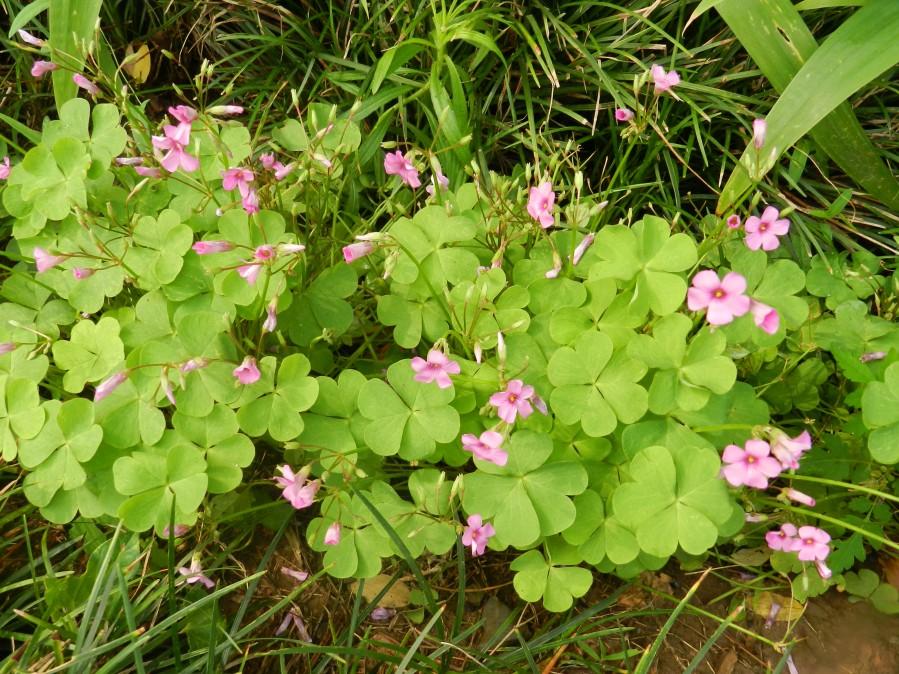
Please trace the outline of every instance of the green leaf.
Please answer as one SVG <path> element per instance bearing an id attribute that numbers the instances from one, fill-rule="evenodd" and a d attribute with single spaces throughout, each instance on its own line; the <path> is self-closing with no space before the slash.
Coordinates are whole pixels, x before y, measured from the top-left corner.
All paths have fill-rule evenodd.
<path id="1" fill-rule="evenodd" d="M 349 297 L 357 288 L 357 278 L 355 270 L 350 265 L 342 264 L 327 269 L 314 279 L 309 286 L 302 291 L 283 315 L 283 319 L 289 326 L 290 339 L 299 346 L 307 346 L 327 331 L 333 336 L 338 336 L 346 332 L 353 320 L 353 306 L 343 298 Z"/>
<path id="2" fill-rule="evenodd" d="M 572 607 L 573 599 L 583 596 L 589 589 L 592 583 L 592 574 L 586 569 L 574 566 L 557 566 L 546 560 L 538 550 L 530 550 L 516 559 L 509 568 L 516 573 L 513 579 L 513 585 L 521 598 L 529 602 L 535 602 L 543 598 L 545 609 L 554 612 L 563 612 Z"/>
<path id="3" fill-rule="evenodd" d="M 251 440 L 238 432 L 239 426 L 235 413 L 224 405 L 215 405 L 211 413 L 203 418 L 191 417 L 179 411 L 173 415 L 173 425 L 182 436 L 196 445 L 205 452 L 204 457 L 207 463 L 208 489 L 210 493 L 226 493 L 238 487 L 244 477 L 241 469 L 250 465 L 255 455 L 255 449 Z"/>
<path id="4" fill-rule="evenodd" d="M 323 467 L 327 470 L 339 470 L 350 475 L 359 457 L 359 445 L 363 443 L 363 433 L 367 422 L 360 414 L 357 408 L 359 392 L 367 380 L 364 375 L 354 370 L 343 370 L 336 381 L 327 377 L 318 377 L 319 394 L 315 403 L 308 412 L 303 414 L 304 428 L 298 440 L 307 451 L 317 451 Z"/>
<path id="5" fill-rule="evenodd" d="M 894 464 L 899 462 L 899 363 L 893 363 L 884 371 L 884 382 L 875 381 L 867 384 L 862 395 L 862 410 L 864 424 L 872 431 L 868 439 L 868 447 L 872 457 L 877 461 L 884 464 Z"/>
<path id="6" fill-rule="evenodd" d="M 0 375 L 0 457 L 7 462 L 14 461 L 18 451 L 18 441 L 33 439 L 42 430 L 46 418 L 45 409 L 41 407 L 37 384 L 31 380 L 16 378 Z"/>
<path id="7" fill-rule="evenodd" d="M 441 389 L 435 384 L 424 384 L 413 381 L 414 373 L 408 360 L 401 360 L 390 366 L 387 372 L 388 384 L 380 380 L 369 380 L 360 390 L 358 403 L 361 414 L 371 422 L 365 430 L 365 441 L 374 452 L 383 455 L 399 454 L 403 459 L 412 460 L 425 458 L 434 451 L 437 442 L 445 443 L 454 440 L 459 433 L 459 414 L 450 404 L 454 397 L 453 388 Z"/>
<path id="8" fill-rule="evenodd" d="M 271 392 L 249 401 L 240 400 L 240 408 L 236 416 L 241 429 L 250 436 L 257 437 L 267 433 L 277 441 L 286 441 L 294 438 L 303 431 L 303 421 L 299 412 L 309 409 L 313 404 L 318 394 L 318 383 L 314 378 L 306 376 L 311 368 L 308 359 L 303 354 L 292 354 L 282 361 L 279 368 L 276 384 Z M 262 361 L 269 361 L 271 357 L 266 357 Z"/>
<path id="9" fill-rule="evenodd" d="M 60 55 L 62 68 L 52 73 L 53 90 L 57 109 L 61 109 L 65 103 L 76 95 L 77 88 L 72 79 L 72 71 L 78 72 L 82 69 L 84 62 L 83 46 L 94 40 L 96 26 L 103 0 L 50 0 L 49 9 L 49 36 L 55 55 Z"/>
<path id="10" fill-rule="evenodd" d="M 478 260 L 474 253 L 460 247 L 452 247 L 445 244 L 469 241 L 475 237 L 475 227 L 470 219 L 460 216 L 449 216 L 443 208 L 436 206 L 426 206 L 417 212 L 413 219 L 401 218 L 390 225 L 390 234 L 398 243 L 402 252 L 392 273 L 392 277 L 397 283 L 412 284 L 422 275 L 422 279 L 435 288 L 440 288 L 448 283 L 455 284 L 467 279 L 471 280 L 475 278 Z"/>
<path id="11" fill-rule="evenodd" d="M 114 368 L 121 366 L 124 359 L 124 348 L 119 335 L 119 324 L 113 317 L 102 317 L 96 324 L 89 320 L 83 320 L 77 323 L 71 332 L 70 340 L 61 340 L 53 343 L 52 352 L 57 366 L 66 372 L 63 378 L 63 386 L 70 394 L 82 391 L 86 382 L 96 382 L 110 375 Z"/>

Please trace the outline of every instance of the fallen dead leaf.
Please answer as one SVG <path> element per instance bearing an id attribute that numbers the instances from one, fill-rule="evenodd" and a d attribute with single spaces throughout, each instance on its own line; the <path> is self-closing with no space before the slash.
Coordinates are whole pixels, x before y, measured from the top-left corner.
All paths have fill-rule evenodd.
<path id="1" fill-rule="evenodd" d="M 887 583 L 899 590 L 899 558 L 882 556 L 878 560 L 883 571 L 884 577 Z"/>
<path id="2" fill-rule="evenodd" d="M 774 619 L 776 622 L 797 621 L 802 615 L 806 606 L 792 598 L 766 591 L 755 595 L 751 603 L 752 610 L 757 614 L 767 620 L 773 603 L 779 604 L 780 608 Z"/>
<path id="3" fill-rule="evenodd" d="M 400 580 L 396 580 L 378 602 L 378 606 L 386 608 L 403 608 L 409 604 L 410 592 L 408 585 Z M 393 581 L 393 577 L 385 574 L 380 574 L 366 580 L 362 592 L 363 597 L 369 602 L 379 595 L 383 589 Z M 352 586 L 353 591 L 357 592 L 358 582 L 354 582 Z"/>
<path id="4" fill-rule="evenodd" d="M 737 653 L 733 649 L 729 649 L 722 658 L 716 670 L 716 674 L 732 674 L 738 661 Z"/>

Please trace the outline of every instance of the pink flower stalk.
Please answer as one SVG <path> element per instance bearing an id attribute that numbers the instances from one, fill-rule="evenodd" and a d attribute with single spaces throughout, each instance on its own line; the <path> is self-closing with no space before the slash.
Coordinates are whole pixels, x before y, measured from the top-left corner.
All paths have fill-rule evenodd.
<path id="1" fill-rule="evenodd" d="M 163 176 L 160 169 L 156 167 L 152 167 L 134 166 L 134 169 L 137 174 L 143 177 L 154 178 L 159 178 Z"/>
<path id="2" fill-rule="evenodd" d="M 142 165 L 144 160 L 143 157 L 130 157 L 122 156 L 116 158 L 114 160 L 117 165 L 122 166 L 135 166 Z"/>
<path id="3" fill-rule="evenodd" d="M 198 115 L 196 110 L 186 105 L 179 105 L 175 106 L 170 106 L 168 109 L 169 114 L 181 124 L 184 124 L 190 126 L 194 120 L 196 120 Z"/>
<path id="4" fill-rule="evenodd" d="M 72 268 L 72 273 L 73 277 L 77 280 L 83 280 L 93 275 L 94 271 L 93 269 L 80 267 Z"/>
<path id="5" fill-rule="evenodd" d="M 190 129 L 188 125 L 180 124 L 176 126 L 168 125 L 163 126 L 164 136 L 152 136 L 152 144 L 156 149 L 166 151 L 160 163 L 171 174 L 181 168 L 187 172 L 193 172 L 199 168 L 199 160 L 185 151 L 185 147 L 189 144 Z"/>
<path id="6" fill-rule="evenodd" d="M 255 177 L 252 170 L 238 167 L 239 168 L 232 168 L 222 171 L 221 174 L 223 181 L 222 186 L 225 191 L 232 191 L 238 189 L 242 197 L 246 197 L 250 190 L 250 186 Z"/>
<path id="7" fill-rule="evenodd" d="M 341 538 L 341 525 L 337 522 L 333 522 L 328 528 L 325 533 L 323 541 L 324 545 L 334 546 L 339 545 Z"/>
<path id="8" fill-rule="evenodd" d="M 423 383 L 429 383 L 436 382 L 439 388 L 445 389 L 453 386 L 449 374 L 455 375 L 460 373 L 460 365 L 441 351 L 432 348 L 427 355 L 427 360 L 417 356 L 412 359 L 410 364 L 415 373 L 414 380 Z"/>
<path id="9" fill-rule="evenodd" d="M 366 241 L 361 241 L 344 246 L 342 250 L 344 258 L 346 263 L 351 263 L 358 259 L 368 256 L 375 251 L 376 247 L 374 243 Z"/>
<path id="10" fill-rule="evenodd" d="M 446 191 L 449 187 L 449 179 L 439 171 L 435 175 L 430 184 L 425 188 L 427 193 L 432 197 L 435 193 L 435 181 L 441 192 Z"/>
<path id="11" fill-rule="evenodd" d="M 756 149 L 759 150 L 763 147 L 766 139 L 767 125 L 766 120 L 761 118 L 753 120 L 753 144 Z"/>
<path id="12" fill-rule="evenodd" d="M 746 441 L 744 448 L 734 445 L 728 445 L 723 452 L 722 461 L 726 464 L 722 470 L 722 474 L 731 485 L 736 487 L 743 485 L 759 489 L 766 489 L 768 485 L 768 479 L 778 476 L 782 469 L 781 465 L 774 457 L 770 456 L 770 445 L 763 440 L 751 439 Z"/>
<path id="13" fill-rule="evenodd" d="M 33 64 L 30 72 L 33 77 L 37 78 L 41 78 L 47 73 L 57 70 L 59 66 L 52 62 L 45 60 L 36 60 Z"/>
<path id="14" fill-rule="evenodd" d="M 209 364 L 209 360 L 199 357 L 188 360 L 179 367 L 180 372 L 185 374 L 196 370 L 206 368 Z"/>
<path id="15" fill-rule="evenodd" d="M 73 82 L 80 88 L 86 91 L 90 96 L 96 96 L 100 93 L 100 89 L 96 84 L 79 73 L 75 73 L 72 77 Z"/>
<path id="16" fill-rule="evenodd" d="M 813 507 L 817 504 L 814 498 L 798 490 L 791 488 L 786 488 L 782 490 L 782 494 L 789 499 L 809 507 Z"/>
<path id="17" fill-rule="evenodd" d="M 463 446 L 463 450 L 470 452 L 478 459 L 490 462 L 500 466 L 505 466 L 508 461 L 508 453 L 502 449 L 504 438 L 500 433 L 488 430 L 483 432 L 479 437 L 472 434 L 463 434 L 461 439 Z"/>
<path id="18" fill-rule="evenodd" d="M 784 523 L 779 530 L 767 532 L 765 536 L 766 542 L 770 549 L 777 551 L 792 551 L 797 535 L 797 529 L 792 523 Z"/>
<path id="19" fill-rule="evenodd" d="M 384 170 L 387 175 L 398 175 L 404 183 L 413 188 L 418 188 L 421 184 L 418 171 L 415 167 L 404 155 L 401 151 L 397 150 L 396 152 L 386 154 L 384 161 Z"/>
<path id="20" fill-rule="evenodd" d="M 593 243 L 595 239 L 595 235 L 592 233 L 588 233 L 582 240 L 575 249 L 572 256 L 572 264 L 576 266 L 580 261 L 586 252 Z"/>
<path id="21" fill-rule="evenodd" d="M 9 176 L 11 172 L 10 158 L 6 155 L 3 160 L 0 164 L 0 180 L 6 180 Z"/>
<path id="22" fill-rule="evenodd" d="M 728 229 L 737 229 L 741 226 L 742 222 L 741 218 L 738 214 L 733 214 L 727 218 L 726 222 Z"/>
<path id="23" fill-rule="evenodd" d="M 770 251 L 779 247 L 780 243 L 779 237 L 788 234 L 791 222 L 785 218 L 779 218 L 779 210 L 769 205 L 763 212 L 762 217 L 752 216 L 748 217 L 745 226 L 746 236 L 745 241 L 747 246 L 752 250 L 756 250 L 760 248 L 765 251 Z"/>
<path id="24" fill-rule="evenodd" d="M 500 419 L 510 424 L 514 423 L 518 415 L 525 419 L 533 413 L 531 402 L 536 396 L 533 386 L 523 384 L 522 380 L 516 379 L 509 381 L 505 390 L 493 394 L 489 399 L 489 403 L 496 408 Z"/>
<path id="25" fill-rule="evenodd" d="M 103 381 L 95 388 L 94 399 L 93 397 L 94 402 L 98 402 L 109 395 L 128 378 L 129 371 L 125 370 L 114 374 Z"/>
<path id="26" fill-rule="evenodd" d="M 18 30 L 18 34 L 21 40 L 26 43 L 35 47 L 40 48 L 45 45 L 45 41 L 35 36 L 28 32 L 23 29 Z"/>
<path id="27" fill-rule="evenodd" d="M 551 182 L 545 181 L 540 183 L 537 187 L 531 187 L 529 191 L 529 197 L 527 207 L 528 214 L 545 229 L 551 227 L 554 223 L 553 209 L 555 198 Z"/>
<path id="28" fill-rule="evenodd" d="M 274 298 L 268 305 L 266 311 L 267 315 L 262 325 L 263 332 L 271 333 L 274 332 L 277 326 L 277 298 Z"/>
<path id="29" fill-rule="evenodd" d="M 656 64 L 651 67 L 651 74 L 655 87 L 656 94 L 664 93 L 680 83 L 680 78 L 677 72 L 673 70 L 666 72 L 664 68 L 660 65 Z"/>
<path id="30" fill-rule="evenodd" d="M 778 312 L 773 308 L 765 304 L 751 299 L 750 306 L 750 312 L 752 313 L 755 324 L 768 334 L 774 334 L 778 331 L 780 324 L 780 318 Z"/>
<path id="31" fill-rule="evenodd" d="M 66 258 L 66 256 L 60 255 L 52 255 L 44 249 L 40 247 L 35 247 L 32 254 L 35 260 L 37 273 L 42 273 L 62 263 Z"/>
<path id="32" fill-rule="evenodd" d="M 265 169 L 272 169 L 275 162 L 276 161 L 274 153 L 264 153 L 259 156 L 260 162 Z"/>
<path id="33" fill-rule="evenodd" d="M 780 463 L 783 469 L 797 469 L 799 466 L 799 460 L 806 451 L 810 450 L 812 445 L 810 435 L 808 431 L 804 431 L 794 438 L 791 438 L 782 431 L 775 431 L 771 436 L 771 444 L 770 442 L 771 453 Z"/>
<path id="34" fill-rule="evenodd" d="M 862 354 L 859 358 L 859 362 L 865 363 L 882 360 L 886 357 L 887 353 L 883 351 L 878 351 L 874 352 L 869 352 Z"/>
<path id="35" fill-rule="evenodd" d="M 235 247 L 231 242 L 220 240 L 211 240 L 209 241 L 198 241 L 193 244 L 192 248 L 197 255 L 205 255 L 222 253 L 230 251 Z"/>
<path id="36" fill-rule="evenodd" d="M 250 189 L 242 199 L 242 205 L 246 213 L 251 215 L 260 211 L 258 195 L 255 190 Z"/>
<path id="37" fill-rule="evenodd" d="M 830 535 L 822 529 L 812 526 L 803 526 L 798 529 L 797 537 L 794 539 L 791 550 L 798 553 L 798 558 L 802 561 L 813 561 L 818 560 L 822 561 L 826 559 L 830 551 L 829 543 L 831 539 Z"/>
<path id="38" fill-rule="evenodd" d="M 284 566 L 283 565 L 280 569 L 281 574 L 285 575 L 295 580 L 299 583 L 305 582 L 309 578 L 309 573 L 305 571 L 299 570 Z"/>
<path id="39" fill-rule="evenodd" d="M 260 263 L 255 262 L 237 267 L 238 275 L 246 281 L 250 285 L 255 285 L 261 271 L 262 267 Z"/>
<path id="40" fill-rule="evenodd" d="M 282 496 L 296 509 L 303 509 L 312 505 L 316 494 L 320 487 L 320 483 L 317 479 L 307 482 L 309 472 L 308 468 L 301 469 L 298 473 L 294 473 L 288 464 L 276 467 L 282 475 L 273 477 L 277 484 L 282 490 Z"/>
<path id="41" fill-rule="evenodd" d="M 244 110 L 244 106 L 234 105 L 221 105 L 217 106 L 213 106 L 207 109 L 206 112 L 214 116 L 230 116 L 243 114 Z"/>
<path id="42" fill-rule="evenodd" d="M 207 589 L 213 588 L 215 584 L 209 577 L 204 574 L 198 558 L 194 556 L 189 567 L 181 567 L 177 569 L 181 575 L 186 577 L 186 584 L 202 583 Z"/>
<path id="43" fill-rule="evenodd" d="M 254 383 L 260 379 L 261 375 L 255 358 L 250 356 L 246 356 L 240 365 L 234 369 L 232 373 L 242 385 L 249 385 Z"/>
<path id="44" fill-rule="evenodd" d="M 472 556 L 476 557 L 484 554 L 489 539 L 495 535 L 495 530 L 491 523 L 484 524 L 481 515 L 477 514 L 472 514 L 467 519 L 468 526 L 464 527 L 462 538 L 463 544 L 471 548 Z"/>
<path id="45" fill-rule="evenodd" d="M 746 279 L 740 273 L 730 272 L 720 280 L 716 272 L 712 270 L 704 270 L 699 272 L 693 277 L 692 285 L 687 294 L 687 304 L 689 309 L 693 311 L 707 309 L 707 320 L 712 325 L 724 325 L 732 322 L 735 317 L 745 315 L 750 309 L 750 298 L 744 294 L 746 287 Z"/>
<path id="46" fill-rule="evenodd" d="M 826 564 L 823 560 L 816 560 L 815 563 L 816 568 L 820 576 L 824 580 L 829 580 L 832 576 L 832 571 Z"/>
<path id="47" fill-rule="evenodd" d="M 634 112 L 629 109 L 625 108 L 615 108 L 615 119 L 619 122 L 627 122 L 633 119 L 635 115 Z"/>

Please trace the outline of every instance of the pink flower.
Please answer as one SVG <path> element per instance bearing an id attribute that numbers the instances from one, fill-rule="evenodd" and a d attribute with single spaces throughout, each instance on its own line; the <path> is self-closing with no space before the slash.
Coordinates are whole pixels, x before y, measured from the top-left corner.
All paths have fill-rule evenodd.
<path id="1" fill-rule="evenodd" d="M 423 383 L 436 382 L 439 388 L 448 388 L 452 386 L 452 382 L 449 377 L 450 374 L 459 374 L 461 370 L 458 363 L 450 359 L 441 351 L 432 348 L 427 355 L 427 360 L 416 356 L 411 361 L 411 367 L 416 373 L 413 380 Z"/>
<path id="2" fill-rule="evenodd" d="M 199 255 L 205 255 L 223 253 L 231 250 L 235 247 L 231 242 L 220 240 L 210 240 L 208 241 L 197 241 L 192 245 L 192 249 Z"/>
<path id="3" fill-rule="evenodd" d="M 208 589 L 214 588 L 214 583 L 209 577 L 204 574 L 198 558 L 195 555 L 192 559 L 190 567 L 181 567 L 177 569 L 181 575 L 186 577 L 186 584 L 192 584 L 198 582 L 202 584 Z"/>
<path id="4" fill-rule="evenodd" d="M 198 369 L 202 369 L 208 366 L 209 362 L 206 358 L 199 357 L 198 358 L 194 358 L 182 363 L 179 369 L 181 373 L 188 373 Z"/>
<path id="5" fill-rule="evenodd" d="M 30 71 L 33 77 L 40 78 L 47 73 L 57 70 L 59 66 L 52 62 L 45 60 L 35 60 Z"/>
<path id="6" fill-rule="evenodd" d="M 293 163 L 285 165 L 277 160 L 273 165 L 274 171 L 274 176 L 277 181 L 281 181 L 282 180 L 293 171 L 294 166 Z"/>
<path id="7" fill-rule="evenodd" d="M 635 115 L 634 112 L 629 109 L 625 108 L 615 108 L 615 119 L 619 122 L 627 122 L 633 119 Z"/>
<path id="8" fill-rule="evenodd" d="M 766 542 L 770 549 L 778 551 L 786 551 L 788 552 L 792 550 L 797 533 L 797 529 L 792 523 L 784 523 L 779 530 L 766 532 L 765 538 Z"/>
<path id="9" fill-rule="evenodd" d="M 300 583 L 304 582 L 309 578 L 309 573 L 301 570 L 297 570 L 286 566 L 281 566 L 280 571 L 282 574 L 294 579 L 295 580 Z"/>
<path id="10" fill-rule="evenodd" d="M 231 372 L 238 380 L 241 384 L 246 385 L 252 384 L 259 380 L 261 376 L 255 357 L 246 356 L 240 365 Z"/>
<path id="11" fill-rule="evenodd" d="M 21 40 L 26 43 L 35 47 L 40 48 L 45 45 L 45 41 L 31 34 L 23 29 L 18 30 L 18 34 Z"/>
<path id="12" fill-rule="evenodd" d="M 40 247 L 35 247 L 33 250 L 33 255 L 38 273 L 42 273 L 59 264 L 65 260 L 67 256 L 49 254 L 46 250 Z"/>
<path id="13" fill-rule="evenodd" d="M 780 462 L 783 469 L 797 469 L 799 466 L 799 460 L 806 451 L 810 450 L 812 445 L 810 434 L 806 431 L 791 439 L 787 434 L 782 431 L 775 431 L 771 437 L 771 454 Z"/>
<path id="14" fill-rule="evenodd" d="M 780 244 L 779 237 L 787 234 L 790 227 L 790 221 L 785 218 L 779 219 L 779 210 L 769 205 L 763 212 L 762 217 L 752 216 L 748 217 L 745 226 L 746 236 L 745 241 L 747 246 L 752 250 L 756 250 L 760 248 L 766 252 L 778 248 Z"/>
<path id="15" fill-rule="evenodd" d="M 328 528 L 325 533 L 323 541 L 324 545 L 334 546 L 339 544 L 341 539 L 341 525 L 337 522 L 333 522 Z"/>
<path id="16" fill-rule="evenodd" d="M 186 153 L 185 148 L 189 142 L 190 129 L 188 125 L 180 124 L 176 126 L 168 125 L 163 126 L 164 136 L 152 136 L 152 144 L 156 149 L 167 151 L 160 163 L 170 174 L 181 168 L 187 172 L 192 172 L 198 169 L 200 160 Z"/>
<path id="17" fill-rule="evenodd" d="M 77 280 L 83 280 L 89 277 L 94 273 L 94 269 L 80 267 L 72 268 L 72 273 L 73 277 Z"/>
<path id="18" fill-rule="evenodd" d="M 756 149 L 760 150 L 764 145 L 766 137 L 767 125 L 766 120 L 761 118 L 753 120 L 753 143 Z"/>
<path id="19" fill-rule="evenodd" d="M 212 106 L 206 110 L 207 113 L 216 116 L 226 116 L 243 114 L 244 108 L 238 105 L 220 105 L 218 106 Z"/>
<path id="20" fill-rule="evenodd" d="M 285 464 L 276 468 L 282 475 L 273 477 L 278 486 L 282 488 L 282 496 L 296 509 L 303 509 L 312 505 L 316 494 L 320 487 L 320 482 L 316 480 L 307 482 L 309 471 L 307 467 L 297 473 L 293 472 L 289 465 Z"/>
<path id="21" fill-rule="evenodd" d="M 811 526 L 803 526 L 799 528 L 797 537 L 794 539 L 791 550 L 798 553 L 798 558 L 802 561 L 813 561 L 818 560 L 822 561 L 826 559 L 830 551 L 829 543 L 831 539 L 830 535 L 821 529 Z"/>
<path id="22" fill-rule="evenodd" d="M 246 213 L 251 215 L 260 211 L 257 191 L 250 189 L 242 199 L 242 205 Z"/>
<path id="23" fill-rule="evenodd" d="M 370 255 L 377 247 L 371 242 L 365 241 L 361 241 L 343 247 L 342 251 L 346 263 L 351 263 L 360 258 Z"/>
<path id="24" fill-rule="evenodd" d="M 484 554 L 489 539 L 495 535 L 494 527 L 490 524 L 484 524 L 481 515 L 477 514 L 472 514 L 467 519 L 468 526 L 464 527 L 462 538 L 463 545 L 471 547 L 472 556 L 476 557 Z"/>
<path id="25" fill-rule="evenodd" d="M 190 126 L 197 117 L 197 111 L 189 106 L 183 105 L 178 105 L 176 106 L 170 106 L 168 109 L 169 114 L 181 124 L 184 124 Z"/>
<path id="26" fill-rule="evenodd" d="M 522 380 L 515 379 L 509 381 L 505 390 L 493 394 L 489 400 L 490 404 L 497 408 L 499 418 L 510 424 L 514 423 L 518 414 L 524 419 L 533 413 L 531 402 L 535 397 L 535 392 L 532 386 L 524 384 Z"/>
<path id="27" fill-rule="evenodd" d="M 439 187 L 441 192 L 446 191 L 449 186 L 449 179 L 444 175 L 438 171 L 431 183 L 425 188 L 427 193 L 432 196 L 435 194 L 435 190 L 434 181 Z"/>
<path id="28" fill-rule="evenodd" d="M 0 355 L 6 354 L 11 352 L 15 350 L 17 346 L 15 342 L 7 341 L 0 343 Z"/>
<path id="29" fill-rule="evenodd" d="M 545 229 L 551 227 L 554 223 L 554 217 L 552 213 L 555 198 L 555 194 L 552 189 L 552 184 L 548 181 L 544 181 L 539 184 L 539 186 L 530 188 L 527 209 L 529 215 Z"/>
<path id="30" fill-rule="evenodd" d="M 782 494 L 789 499 L 809 507 L 813 507 L 817 504 L 814 498 L 802 492 L 792 488 L 787 488 L 782 490 Z"/>
<path id="31" fill-rule="evenodd" d="M 263 244 L 256 248 L 253 255 L 254 259 L 260 262 L 268 262 L 274 260 L 276 256 L 276 251 L 275 246 L 268 244 Z"/>
<path id="32" fill-rule="evenodd" d="M 750 306 L 750 310 L 756 325 L 768 334 L 774 334 L 779 330 L 780 320 L 778 312 L 773 308 L 765 304 L 751 299 Z"/>
<path id="33" fill-rule="evenodd" d="M 223 181 L 222 186 L 225 191 L 232 191 L 238 189 L 242 197 L 246 197 L 250 189 L 250 185 L 255 179 L 254 173 L 249 169 L 239 168 L 232 168 L 222 171 L 221 174 Z"/>
<path id="34" fill-rule="evenodd" d="M 714 270 L 704 270 L 697 273 L 692 280 L 692 285 L 687 294 L 687 304 L 689 309 L 693 311 L 707 309 L 707 320 L 712 325 L 724 325 L 730 323 L 735 317 L 745 315 L 750 310 L 750 298 L 744 294 L 746 287 L 746 279 L 740 273 L 730 272 L 721 281 Z"/>
<path id="35" fill-rule="evenodd" d="M 95 389 L 94 398 L 93 397 L 94 402 L 98 402 L 109 395 L 128 378 L 128 371 L 126 370 L 117 373 L 109 377 L 98 385 Z"/>
<path id="36" fill-rule="evenodd" d="M 260 162 L 265 169 L 272 169 L 275 162 L 275 155 L 272 153 L 264 153 L 259 156 Z"/>
<path id="37" fill-rule="evenodd" d="M 595 236 L 593 233 L 588 233 L 582 240 L 575 249 L 572 256 L 572 264 L 576 266 L 580 261 L 588 249 L 594 242 Z"/>
<path id="38" fill-rule="evenodd" d="M 9 176 L 11 171 L 10 158 L 6 155 L 3 160 L 0 164 L 0 180 L 6 180 Z"/>
<path id="39" fill-rule="evenodd" d="M 413 188 L 418 188 L 421 184 L 419 177 L 419 172 L 411 162 L 407 160 L 402 152 L 398 150 L 395 152 L 386 154 L 384 161 L 384 169 L 387 175 L 396 175 L 400 176 L 403 182 Z"/>
<path id="40" fill-rule="evenodd" d="M 768 485 L 768 479 L 778 476 L 782 469 L 780 464 L 774 457 L 770 456 L 770 445 L 763 440 L 751 439 L 746 441 L 744 448 L 734 445 L 728 445 L 723 452 L 722 461 L 727 465 L 722 469 L 722 473 L 726 480 L 734 487 L 744 485 L 759 489 L 766 489 Z"/>
<path id="41" fill-rule="evenodd" d="M 134 169 L 137 174 L 143 177 L 155 178 L 159 178 L 163 175 L 158 167 L 152 167 L 134 166 Z"/>
<path id="42" fill-rule="evenodd" d="M 266 311 L 267 315 L 262 325 L 263 332 L 271 333 L 274 332 L 277 326 L 277 298 L 274 298 L 268 305 Z"/>
<path id="43" fill-rule="evenodd" d="M 660 65 L 653 65 L 650 72 L 654 82 L 656 94 L 661 93 L 669 90 L 673 87 L 680 83 L 680 78 L 677 72 L 673 70 L 666 72 L 664 68 Z"/>
<path id="44" fill-rule="evenodd" d="M 488 430 L 483 432 L 479 437 L 472 434 L 463 434 L 461 438 L 464 450 L 472 453 L 476 458 L 493 463 L 499 466 L 505 466 L 508 461 L 508 453 L 502 449 L 504 438 L 500 433 Z"/>
<path id="45" fill-rule="evenodd" d="M 253 285 L 256 283 L 262 268 L 261 264 L 255 262 L 237 267 L 238 275 L 245 280 L 248 284 Z"/>
<path id="46" fill-rule="evenodd" d="M 742 223 L 740 216 L 735 213 L 727 218 L 726 222 L 728 228 L 732 229 L 736 229 L 740 227 Z"/>
<path id="47" fill-rule="evenodd" d="M 85 77 L 80 72 L 72 75 L 73 82 L 80 88 L 85 90 L 90 96 L 97 96 L 100 92 L 100 90 L 95 83 Z"/>

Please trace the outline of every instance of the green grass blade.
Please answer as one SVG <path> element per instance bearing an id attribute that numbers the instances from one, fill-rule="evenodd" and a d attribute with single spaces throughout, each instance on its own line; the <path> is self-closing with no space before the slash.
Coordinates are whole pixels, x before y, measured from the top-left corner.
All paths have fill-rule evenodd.
<path id="1" fill-rule="evenodd" d="M 50 0 L 35 0 L 21 9 L 11 23 L 8 34 L 10 38 L 20 29 L 26 28 L 28 23 L 38 15 L 49 7 Z"/>
<path id="2" fill-rule="evenodd" d="M 754 166 L 757 159 L 755 148 L 748 148 L 722 191 L 717 208 L 719 214 L 727 212 L 747 194 L 753 183 L 773 167 L 783 152 L 808 133 L 843 170 L 876 198 L 893 208 L 899 208 L 899 184 L 864 133 L 845 99 L 899 61 L 899 4 L 889 0 L 876 0 L 856 12 L 818 48 L 809 30 L 789 0 L 760 0 L 752 4 L 739 0 L 723 0 L 716 8 L 773 86 L 783 93 L 768 115 L 768 136 L 759 168 Z"/>
<path id="3" fill-rule="evenodd" d="M 710 637 L 705 642 L 688 665 L 687 669 L 684 670 L 683 674 L 692 674 L 703 662 L 711 649 L 735 619 L 740 616 L 744 608 L 742 604 L 728 615 L 724 622 L 722 622 Z"/>
<path id="4" fill-rule="evenodd" d="M 441 617 L 445 609 L 445 604 L 438 609 L 416 638 L 411 647 L 402 660 L 396 670 L 396 674 L 405 674 L 407 667 L 417 653 L 424 640 Z"/>
<path id="5" fill-rule="evenodd" d="M 54 61 L 62 55 L 61 63 L 64 67 L 52 73 L 53 88 L 57 109 L 76 95 L 77 88 L 72 79 L 72 70 L 80 71 L 84 63 L 83 47 L 93 39 L 97 21 L 103 0 L 51 0 L 49 6 L 49 21 L 50 43 L 54 51 Z"/>

